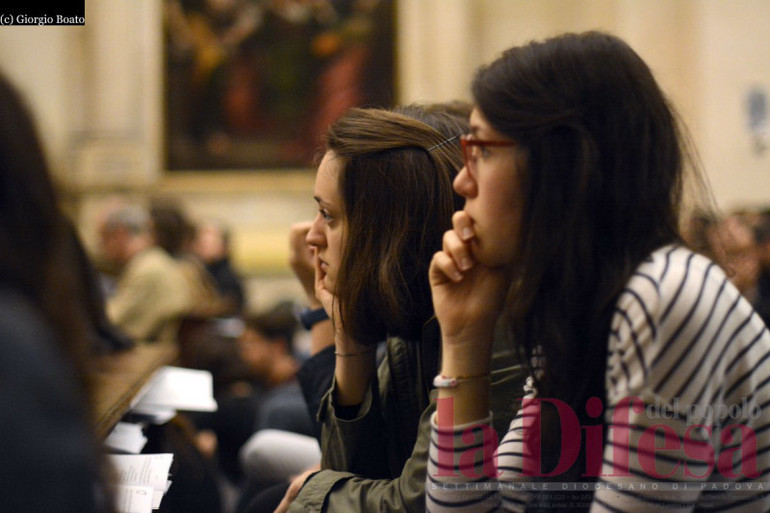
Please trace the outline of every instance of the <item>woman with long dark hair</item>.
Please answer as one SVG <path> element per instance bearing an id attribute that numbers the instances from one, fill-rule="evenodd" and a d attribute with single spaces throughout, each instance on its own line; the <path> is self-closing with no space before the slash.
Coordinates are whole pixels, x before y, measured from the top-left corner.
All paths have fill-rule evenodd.
<path id="1" fill-rule="evenodd" d="M 767 510 L 770 499 L 755 487 L 736 496 L 730 487 L 703 493 L 701 485 L 721 481 L 743 484 L 763 478 L 770 468 L 770 410 L 770 366 L 758 364 L 770 356 L 770 336 L 760 318 L 714 263 L 684 246 L 680 231 L 687 152 L 673 111 L 646 64 L 626 43 L 610 35 L 593 32 L 564 35 L 510 49 L 476 74 L 472 87 L 474 102 L 470 133 L 464 138 L 465 166 L 453 183 L 466 202 L 434 258 L 430 272 L 434 304 L 442 333 L 442 367 L 435 384 L 440 388 L 427 483 L 427 509 L 472 511 L 537 509 L 635 511 L 672 508 L 678 511 L 709 505 Z M 531 369 L 527 398 L 494 459 L 488 443 L 465 432 L 468 427 L 489 422 L 489 357 L 495 319 L 501 314 Z M 527 490 L 501 483 L 528 481 Z"/>

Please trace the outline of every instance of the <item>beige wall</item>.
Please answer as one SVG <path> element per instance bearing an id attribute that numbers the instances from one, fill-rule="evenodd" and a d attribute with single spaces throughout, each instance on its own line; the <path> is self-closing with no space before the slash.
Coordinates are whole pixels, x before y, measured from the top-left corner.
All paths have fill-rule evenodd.
<path id="1" fill-rule="evenodd" d="M 404 32 L 402 40 L 401 85 L 405 100 L 442 99 L 467 96 L 469 70 L 494 58 L 507 47 L 561 32 L 597 29 L 613 32 L 627 40 L 646 60 L 682 115 L 693 136 L 719 206 L 725 209 L 770 204 L 770 154 L 755 152 L 753 136 L 747 131 L 746 94 L 754 86 L 770 93 L 770 2 L 763 0 L 475 0 L 403 0 Z M 446 11 L 450 23 L 443 23 Z"/>
<path id="2" fill-rule="evenodd" d="M 161 167 L 161 34 L 162 12 L 160 0 L 88 0 L 86 7 L 87 27 L 16 27 L 0 29 L 0 65 L 26 93 L 38 118 L 55 171 L 63 182 L 76 187 L 84 231 L 89 238 L 90 222 L 109 192 L 120 190 L 143 194 L 154 191 L 179 193 L 195 216 L 214 215 L 232 223 L 237 263 L 245 271 L 263 276 L 287 275 L 285 232 L 291 223 L 313 215 L 312 173 L 237 172 L 213 175 L 192 173 L 168 175 Z M 770 91 L 770 3 L 766 0 L 398 0 L 398 88 L 402 102 L 466 99 L 472 70 L 512 45 L 564 31 L 603 29 L 625 38 L 645 58 L 682 113 L 693 134 L 719 205 L 724 208 L 770 204 L 770 155 L 756 151 L 751 134 L 746 129 L 745 95 L 752 86 Z"/>
<path id="3" fill-rule="evenodd" d="M 770 2 L 762 0 L 743 0 L 736 5 L 732 2 L 707 2 L 703 7 L 702 18 L 703 22 L 699 40 L 701 69 L 697 121 L 700 150 L 721 204 L 733 206 L 763 204 L 770 204 L 770 154 L 752 151 L 752 140 L 746 129 L 746 94 L 753 85 L 770 92 Z"/>

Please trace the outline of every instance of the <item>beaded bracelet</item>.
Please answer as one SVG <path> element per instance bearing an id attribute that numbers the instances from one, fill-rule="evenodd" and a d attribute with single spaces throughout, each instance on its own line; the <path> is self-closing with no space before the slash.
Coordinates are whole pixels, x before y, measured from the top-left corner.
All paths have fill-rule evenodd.
<path id="1" fill-rule="evenodd" d="M 433 383 L 434 387 L 439 388 L 454 388 L 458 386 L 458 384 L 469 381 L 473 381 L 483 379 L 491 379 L 490 375 L 488 372 L 487 374 L 471 376 L 465 376 L 449 377 L 441 375 L 438 375 L 434 378 Z"/>

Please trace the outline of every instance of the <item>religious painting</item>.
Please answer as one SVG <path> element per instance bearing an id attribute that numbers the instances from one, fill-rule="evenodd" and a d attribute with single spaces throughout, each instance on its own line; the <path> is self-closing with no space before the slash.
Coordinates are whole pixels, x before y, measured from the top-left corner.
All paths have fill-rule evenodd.
<path id="1" fill-rule="evenodd" d="M 165 155 L 167 170 L 250 170 L 310 167 L 318 149 L 319 139 L 331 122 L 352 106 L 388 106 L 394 103 L 394 0 L 165 0 Z"/>

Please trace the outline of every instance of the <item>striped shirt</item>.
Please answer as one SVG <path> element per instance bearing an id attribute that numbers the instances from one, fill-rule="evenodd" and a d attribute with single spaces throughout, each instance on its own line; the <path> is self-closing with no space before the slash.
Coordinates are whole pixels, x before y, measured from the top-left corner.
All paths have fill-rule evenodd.
<path id="1" fill-rule="evenodd" d="M 655 250 L 636 270 L 618 299 L 609 332 L 605 403 L 585 405 L 603 416 L 607 427 L 604 437 L 588 435 L 585 429 L 580 430 L 588 456 L 596 454 L 596 483 L 535 483 L 527 469 L 539 469 L 539 463 L 523 435 L 537 413 L 537 394 L 529 381 L 524 404 L 496 452 L 483 450 L 485 428 L 492 419 L 439 431 L 434 417 L 426 491 L 427 511 L 524 511 L 546 488 L 558 504 L 558 490 L 587 489 L 586 499 L 593 511 L 770 511 L 770 334 L 762 321 L 714 262 L 677 245 Z"/>

